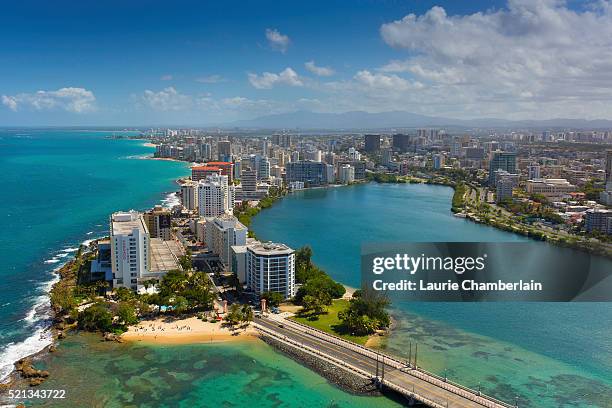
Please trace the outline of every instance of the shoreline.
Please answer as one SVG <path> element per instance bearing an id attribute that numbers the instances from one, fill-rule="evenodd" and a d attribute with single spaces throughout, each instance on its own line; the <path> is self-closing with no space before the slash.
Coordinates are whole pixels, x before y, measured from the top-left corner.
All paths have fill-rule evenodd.
<path id="1" fill-rule="evenodd" d="M 120 340 L 131 343 L 135 343 L 142 342 L 146 344 L 165 345 L 176 345 L 210 343 L 215 343 L 253 340 L 258 338 L 258 333 L 252 326 L 246 325 L 241 327 L 231 328 L 225 326 L 220 322 L 216 323 L 206 322 L 196 317 L 180 318 L 175 318 L 172 316 L 164 316 L 146 320 L 141 320 L 137 325 L 131 326 L 120 336 Z"/>

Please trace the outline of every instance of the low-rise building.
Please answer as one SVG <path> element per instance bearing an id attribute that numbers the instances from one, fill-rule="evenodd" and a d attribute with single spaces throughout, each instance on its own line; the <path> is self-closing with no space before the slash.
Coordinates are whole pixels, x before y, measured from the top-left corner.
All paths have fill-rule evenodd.
<path id="1" fill-rule="evenodd" d="M 571 184 L 565 179 L 554 179 L 542 179 L 528 180 L 526 184 L 526 189 L 529 194 L 540 194 L 548 198 L 554 198 L 563 197 L 577 190 L 576 186 Z"/>
<path id="2" fill-rule="evenodd" d="M 607 234 L 612 234 L 612 210 L 597 208 L 599 209 L 590 209 L 586 211 L 584 218 L 586 231 L 590 233 L 596 231 L 598 231 Z"/>

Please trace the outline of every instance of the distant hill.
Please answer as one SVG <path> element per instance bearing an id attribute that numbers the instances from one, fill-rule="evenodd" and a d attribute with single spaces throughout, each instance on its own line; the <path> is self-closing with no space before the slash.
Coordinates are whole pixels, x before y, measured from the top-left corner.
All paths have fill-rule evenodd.
<path id="1" fill-rule="evenodd" d="M 320 113 L 308 111 L 297 111 L 295 112 L 262 116 L 254 119 L 236 121 L 224 125 L 233 127 L 278 129 L 280 128 L 297 129 L 367 129 L 429 127 L 493 128 L 570 128 L 577 129 L 612 128 L 612 120 L 559 119 L 541 120 L 522 120 L 518 121 L 490 118 L 463 120 L 450 118 L 430 116 L 401 111 L 395 111 L 376 113 L 371 113 L 363 111 L 353 111 L 342 113 Z"/>

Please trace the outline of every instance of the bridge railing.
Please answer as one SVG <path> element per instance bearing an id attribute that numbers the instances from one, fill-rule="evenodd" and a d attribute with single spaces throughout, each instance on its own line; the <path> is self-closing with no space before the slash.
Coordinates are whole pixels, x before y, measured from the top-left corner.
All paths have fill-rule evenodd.
<path id="1" fill-rule="evenodd" d="M 374 359 L 380 359 L 384 358 L 386 364 L 435 385 L 468 399 L 479 403 L 484 406 L 493 408 L 498 407 L 515 408 L 515 406 L 482 393 L 470 388 L 449 380 L 436 374 L 427 371 L 421 368 L 415 367 L 393 356 L 387 354 L 376 352 L 364 346 L 352 342 L 335 335 L 290 319 L 282 319 L 283 323 L 287 322 L 300 327 L 308 331 L 317 333 L 325 336 L 334 344 L 344 346 L 360 353 Z"/>
<path id="2" fill-rule="evenodd" d="M 293 346 L 310 354 L 313 354 L 323 358 L 327 361 L 354 372 L 362 377 L 372 379 L 379 381 L 380 379 L 376 378 L 369 373 L 363 370 L 334 357 L 324 353 L 314 348 L 279 334 L 256 323 L 254 323 L 255 327 L 261 331 L 277 340 Z M 427 398 L 413 391 L 410 391 L 404 388 L 386 381 L 381 381 L 381 384 L 400 393 L 426 404 L 432 408 L 446 408 L 446 407 Z"/>

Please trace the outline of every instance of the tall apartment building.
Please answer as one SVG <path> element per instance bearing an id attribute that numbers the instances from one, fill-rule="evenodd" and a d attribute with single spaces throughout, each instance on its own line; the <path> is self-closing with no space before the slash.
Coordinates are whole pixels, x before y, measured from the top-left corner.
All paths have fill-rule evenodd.
<path id="1" fill-rule="evenodd" d="M 302 182 L 305 186 L 310 187 L 323 185 L 327 183 L 326 176 L 326 169 L 324 163 L 311 161 L 299 161 L 288 163 L 286 167 L 286 174 L 287 184 L 295 182 Z"/>
<path id="2" fill-rule="evenodd" d="M 223 162 L 227 161 L 231 159 L 231 142 L 226 140 L 222 141 L 219 141 L 217 145 L 218 160 L 222 162 Z"/>
<path id="3" fill-rule="evenodd" d="M 150 237 L 148 229 L 143 216 L 139 213 L 135 211 L 119 212 L 112 214 L 110 222 L 111 250 L 111 262 L 113 281 L 113 287 L 125 287 L 137 290 L 138 278 L 143 276 L 150 268 Z"/>
<path id="4" fill-rule="evenodd" d="M 587 232 L 599 231 L 609 235 L 612 234 L 612 210 L 602 209 L 588 209 L 585 214 L 585 228 Z"/>
<path id="5" fill-rule="evenodd" d="M 365 142 L 365 146 L 364 150 L 367 152 L 375 152 L 379 150 L 380 150 L 381 144 L 381 138 L 379 134 L 367 134 L 364 136 Z"/>
<path id="6" fill-rule="evenodd" d="M 409 150 L 410 148 L 410 135 L 406 134 L 394 134 L 392 137 L 392 145 L 393 147 L 401 152 L 405 152 Z"/>
<path id="7" fill-rule="evenodd" d="M 190 211 L 197 210 L 198 208 L 198 182 L 189 181 L 181 184 L 181 203 L 184 208 Z"/>
<path id="8" fill-rule="evenodd" d="M 612 190 L 612 150 L 608 150 L 607 149 L 606 154 L 605 176 L 606 188 L 608 190 Z"/>
<path id="9" fill-rule="evenodd" d="M 501 202 L 505 200 L 513 197 L 513 189 L 518 186 L 519 182 L 519 174 L 512 174 L 502 170 L 497 170 L 495 180 L 496 178 L 496 202 Z"/>
<path id="10" fill-rule="evenodd" d="M 294 250 L 283 244 L 277 243 L 266 243 L 256 242 L 247 246 L 246 255 L 246 275 L 247 285 L 250 289 L 259 294 L 266 292 L 276 292 L 281 294 L 286 298 L 290 298 L 294 296 L 296 291 L 295 282 L 295 255 Z"/>
<path id="11" fill-rule="evenodd" d="M 275 134 L 273 135 L 272 136 L 272 143 L 279 146 L 286 148 L 290 147 L 292 143 L 292 138 L 290 134 Z"/>
<path id="12" fill-rule="evenodd" d="M 268 180 L 270 177 L 270 162 L 268 158 L 266 157 L 261 157 L 259 161 L 258 166 L 257 178 L 260 180 Z"/>
<path id="13" fill-rule="evenodd" d="M 541 169 L 539 165 L 534 163 L 531 163 L 527 168 L 528 175 L 528 179 L 531 180 L 540 179 L 541 177 Z"/>
<path id="14" fill-rule="evenodd" d="M 355 168 L 347 164 L 346 164 L 339 167 L 338 178 L 339 182 L 343 184 L 349 184 L 355 181 Z"/>
<path id="15" fill-rule="evenodd" d="M 233 185 L 229 185 L 228 176 L 216 175 L 209 176 L 205 179 L 200 181 L 198 185 L 198 211 L 200 216 L 209 217 L 217 217 L 225 213 L 232 213 L 235 199 L 235 191 Z"/>
<path id="16" fill-rule="evenodd" d="M 516 152 L 493 151 L 495 152 L 491 152 L 489 166 L 489 186 L 495 186 L 495 172 L 498 170 L 503 170 L 509 173 L 513 174 L 517 174 L 516 167 Z"/>
<path id="17" fill-rule="evenodd" d="M 243 224 L 239 222 L 237 218 L 228 214 L 224 214 L 218 217 L 206 219 L 205 232 L 206 244 L 213 254 L 218 255 L 226 270 L 231 270 L 232 262 L 232 257 L 231 246 L 242 246 L 246 245 L 248 230 Z"/>
<path id="18" fill-rule="evenodd" d="M 336 164 L 337 166 L 337 172 L 339 172 L 340 167 L 347 164 L 351 166 L 355 169 L 355 180 L 363 180 L 366 176 L 365 172 L 366 168 L 366 162 L 358 160 L 338 160 Z"/>
<path id="19" fill-rule="evenodd" d="M 157 205 L 151 210 L 144 213 L 143 216 L 151 238 L 159 238 L 165 240 L 171 240 L 171 214 L 170 210 L 164 208 L 160 205 Z"/>

